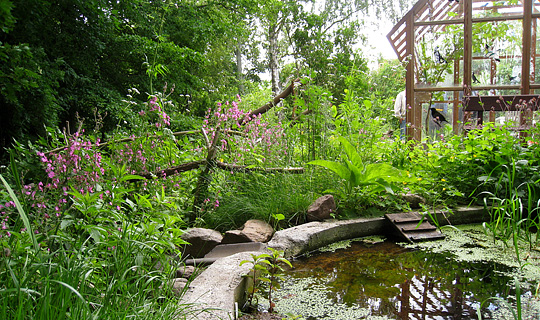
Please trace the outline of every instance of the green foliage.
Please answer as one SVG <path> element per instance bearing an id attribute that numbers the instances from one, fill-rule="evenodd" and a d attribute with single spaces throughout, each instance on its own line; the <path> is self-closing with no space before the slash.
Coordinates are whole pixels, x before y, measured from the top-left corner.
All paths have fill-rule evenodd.
<path id="1" fill-rule="evenodd" d="M 282 256 L 283 252 L 269 247 L 270 254 L 264 253 L 258 255 L 254 254 L 251 254 L 253 260 L 244 260 L 240 262 L 240 266 L 247 263 L 251 263 L 253 266 L 246 276 L 247 278 L 251 279 L 251 286 L 247 289 L 248 293 L 248 298 L 246 303 L 247 307 L 243 309 L 247 309 L 254 307 L 253 302 L 256 292 L 260 290 L 263 286 L 267 286 L 267 295 L 269 306 L 268 312 L 272 313 L 275 305 L 272 301 L 272 291 L 280 289 L 280 280 L 282 280 L 284 275 L 282 265 L 286 265 L 292 268 L 291 264 L 287 259 Z"/>
<path id="2" fill-rule="evenodd" d="M 5 0 L 0 3 L 0 30 L 5 33 L 9 31 L 13 26 L 15 22 L 15 18 L 13 16 L 11 12 L 13 8 L 13 3 L 9 0 Z"/>
<path id="3" fill-rule="evenodd" d="M 398 188 L 396 183 L 408 180 L 408 178 L 402 174 L 401 170 L 397 169 L 386 163 L 364 163 L 353 145 L 343 137 L 337 138 L 341 144 L 346 157 L 343 157 L 343 163 L 326 160 L 315 160 L 308 163 L 309 164 L 321 166 L 335 173 L 345 181 L 345 189 L 336 192 L 344 199 L 349 197 L 360 189 L 367 190 L 364 195 L 369 196 L 375 194 L 387 193 L 393 194 Z"/>
<path id="4" fill-rule="evenodd" d="M 63 77 L 63 72 L 57 70 L 63 63 L 60 59 L 52 62 L 47 61 L 43 50 L 30 48 L 27 44 L 13 45 L 0 42 L 0 99 L 3 109 L 2 117 L 0 119 L 0 158 L 11 142 L 9 137 L 21 137 L 28 134 L 34 135 L 44 134 L 44 125 L 53 125 L 57 123 L 60 109 L 54 93 L 58 88 L 59 82 Z"/>
<path id="5" fill-rule="evenodd" d="M 173 273 L 175 266 L 166 255 L 178 242 L 178 233 L 171 234 L 173 238 L 166 238 L 162 232 L 157 233 L 151 229 L 160 226 L 154 222 L 148 224 L 145 220 L 134 222 L 120 211 L 105 208 L 100 196 L 73 192 L 74 209 L 65 215 L 53 233 L 33 232 L 36 221 L 32 214 L 25 210 L 6 181 L 2 178 L 3 183 L 20 215 L 11 218 L 15 227 L 7 229 L 12 232 L 0 238 L 0 247 L 3 253 L 0 257 L 1 300 L 0 307 L 2 317 L 6 319 L 48 319 L 53 316 L 59 319 L 83 318 L 104 319 L 122 319 L 143 313 L 152 319 L 171 318 L 185 311 L 177 308 L 177 303 L 168 284 L 169 274 Z M 161 266 L 161 272 L 156 267 L 158 262 Z M 24 227 L 18 231 L 22 220 Z M 76 216 L 78 221 L 69 220 Z M 121 200 L 125 206 L 129 202 Z M 171 225 L 163 225 L 166 230 Z"/>
<path id="6" fill-rule="evenodd" d="M 313 189 L 313 182 L 310 178 L 311 173 L 301 175 L 280 173 L 273 174 L 267 173 L 244 173 L 216 172 L 214 176 L 215 183 L 211 189 L 216 198 L 210 200 L 204 210 L 200 212 L 200 216 L 205 226 L 222 231 L 234 229 L 243 225 L 247 220 L 256 219 L 266 221 L 278 229 L 288 227 L 304 221 L 305 213 L 308 207 L 317 196 Z M 220 204 L 215 207 L 216 201 Z"/>

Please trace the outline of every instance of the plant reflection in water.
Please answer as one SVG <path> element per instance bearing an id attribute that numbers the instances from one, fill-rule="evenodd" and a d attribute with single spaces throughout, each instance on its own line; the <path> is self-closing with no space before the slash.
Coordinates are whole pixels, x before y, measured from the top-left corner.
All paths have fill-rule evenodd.
<path id="1" fill-rule="evenodd" d="M 277 310 L 282 313 L 302 314 L 306 319 L 357 319 L 378 317 L 396 319 L 475 319 L 477 310 L 482 302 L 492 297 L 506 298 L 515 294 L 510 284 L 511 279 L 507 274 L 512 271 L 509 267 L 491 262 L 480 263 L 460 262 L 452 258 L 450 254 L 431 253 L 424 251 L 406 249 L 394 243 L 386 242 L 370 245 L 354 242 L 349 249 L 322 253 L 306 258 L 302 258 L 293 262 L 294 269 L 290 270 L 278 294 Z M 487 314 L 497 306 L 487 303 L 482 313 Z"/>

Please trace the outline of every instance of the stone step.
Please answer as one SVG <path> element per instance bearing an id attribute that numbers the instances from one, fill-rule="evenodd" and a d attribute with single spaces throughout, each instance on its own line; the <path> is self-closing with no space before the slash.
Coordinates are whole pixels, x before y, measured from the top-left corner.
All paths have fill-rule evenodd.
<path id="1" fill-rule="evenodd" d="M 260 252 L 264 251 L 267 247 L 265 243 L 257 242 L 249 242 L 247 243 L 221 244 L 216 246 L 208 253 L 202 258 L 192 259 L 187 259 L 185 262 L 186 265 L 207 265 L 212 263 L 216 261 L 217 259 L 233 255 L 234 254 L 242 252 Z"/>

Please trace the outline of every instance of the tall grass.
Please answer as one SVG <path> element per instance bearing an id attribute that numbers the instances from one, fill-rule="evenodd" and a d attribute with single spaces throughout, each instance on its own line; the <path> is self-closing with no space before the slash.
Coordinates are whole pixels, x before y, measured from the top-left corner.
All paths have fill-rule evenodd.
<path id="1" fill-rule="evenodd" d="M 490 213 L 490 221 L 483 224 L 486 231 L 490 233 L 494 242 L 501 240 L 507 248 L 511 241 L 517 257 L 519 258 L 519 240 L 526 241 L 531 249 L 538 244 L 538 240 L 537 231 L 540 226 L 537 215 L 539 208 L 540 201 L 537 197 L 535 190 L 535 185 L 539 182 L 523 182 L 519 184 L 518 177 L 518 164 L 514 161 L 509 165 L 502 165 L 502 172 L 496 180 L 494 178 L 494 192 L 482 192 L 484 204 Z"/>
<path id="2" fill-rule="evenodd" d="M 490 179 L 494 169 L 486 179 L 494 181 L 494 192 L 484 192 L 480 194 L 484 196 L 484 207 L 490 211 L 490 221 L 483 224 L 486 233 L 491 235 L 494 243 L 498 240 L 502 242 L 506 248 L 512 246 L 516 259 L 520 266 L 524 265 L 520 256 L 523 249 L 519 242 L 523 241 L 528 244 L 530 250 L 538 245 L 538 232 L 540 225 L 537 214 L 539 209 L 540 201 L 537 197 L 535 186 L 539 181 L 531 182 L 519 182 L 518 173 L 520 165 L 514 159 L 510 165 L 501 165 L 502 171 L 498 179 Z M 499 297 L 494 297 L 490 299 L 498 303 L 511 311 L 513 319 L 518 320 L 522 319 L 521 289 L 519 280 L 515 278 L 516 300 L 516 306 L 512 307 L 511 303 Z M 480 308 L 477 313 L 478 319 L 482 319 Z"/>
<path id="3" fill-rule="evenodd" d="M 62 232 L 36 236 L 32 231 L 29 216 L 20 203 L 15 193 L 1 175 L 2 183 L 17 206 L 19 216 L 15 219 L 21 219 L 27 230 L 17 233 L 13 232 L 9 240 L 1 239 L 0 264 L 0 319 L 170 319 L 183 316 L 196 310 L 187 305 L 180 305 L 169 284 L 171 278 L 178 266 L 169 258 L 161 243 L 140 230 L 141 224 L 122 221 L 124 227 L 115 235 L 109 230 L 102 229 L 110 236 L 97 237 L 93 234 L 85 232 L 75 233 Z M 49 246 L 41 246 L 46 240 Z"/>
<path id="4" fill-rule="evenodd" d="M 279 229 L 303 221 L 306 210 L 313 201 L 320 196 L 314 190 L 324 190 L 314 186 L 318 183 L 323 183 L 323 178 L 314 179 L 312 171 L 308 171 L 302 175 L 278 173 L 274 174 L 268 173 L 236 173 L 232 176 L 227 174 L 217 177 L 216 182 L 219 193 L 219 205 L 208 212 L 201 213 L 201 217 L 207 227 L 225 231 L 239 227 L 248 219 L 259 219 L 270 223 Z M 274 216 L 282 213 L 285 218 L 278 223 Z"/>

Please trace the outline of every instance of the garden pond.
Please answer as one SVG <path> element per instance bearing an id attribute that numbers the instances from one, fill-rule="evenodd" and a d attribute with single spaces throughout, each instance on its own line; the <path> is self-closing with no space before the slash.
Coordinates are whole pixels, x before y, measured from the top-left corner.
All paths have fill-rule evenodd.
<path id="1" fill-rule="evenodd" d="M 279 290 L 274 294 L 277 313 L 301 315 L 307 320 L 324 319 L 477 319 L 479 309 L 483 319 L 514 319 L 517 306 L 523 311 L 523 319 L 540 319 L 540 308 L 537 296 L 537 288 L 540 278 L 538 263 L 538 251 L 522 252 L 520 266 L 511 250 L 494 249 L 498 244 L 489 239 L 478 226 L 461 226 L 459 230 L 452 227 L 444 230 L 447 240 L 428 242 L 413 245 L 399 244 L 374 238 L 346 241 L 293 260 L 293 269 L 288 270 Z M 516 301 L 516 278 L 520 282 L 521 301 Z"/>

